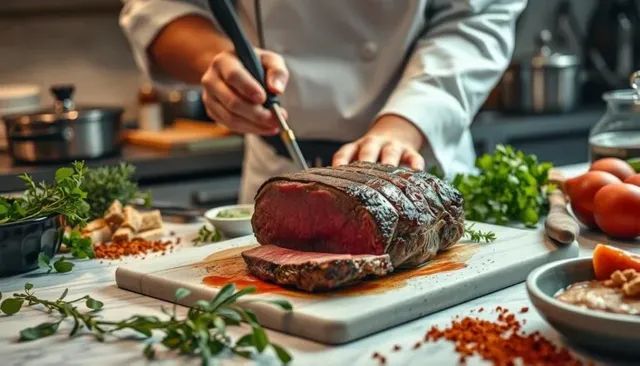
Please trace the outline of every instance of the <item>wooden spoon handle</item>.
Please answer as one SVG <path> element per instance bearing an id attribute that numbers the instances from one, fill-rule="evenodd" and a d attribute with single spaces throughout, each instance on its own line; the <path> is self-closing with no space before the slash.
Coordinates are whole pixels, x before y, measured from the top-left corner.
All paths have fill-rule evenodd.
<path id="1" fill-rule="evenodd" d="M 556 170 L 552 170 L 549 175 L 552 183 L 557 185 L 559 189 L 552 192 L 548 195 L 549 201 L 550 209 L 545 221 L 545 227 L 547 235 L 553 239 L 563 244 L 569 244 L 573 242 L 579 234 L 580 229 L 579 225 L 567 209 L 567 201 L 564 192 L 564 178 L 561 172 Z"/>

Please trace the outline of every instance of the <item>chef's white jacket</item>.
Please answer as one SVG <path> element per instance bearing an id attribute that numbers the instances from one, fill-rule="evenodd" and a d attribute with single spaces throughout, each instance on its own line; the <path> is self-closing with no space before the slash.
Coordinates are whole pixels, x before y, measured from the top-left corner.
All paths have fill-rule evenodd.
<path id="1" fill-rule="evenodd" d="M 284 57 L 291 76 L 281 103 L 288 112 L 290 125 L 299 139 L 325 139 L 347 142 L 362 137 L 376 118 L 386 114 L 399 115 L 414 123 L 429 141 L 423 153 L 428 165 L 436 164 L 449 176 L 472 169 L 475 157 L 469 125 L 506 68 L 513 52 L 515 20 L 527 5 L 525 0 L 240 0 L 235 3 L 245 31 L 253 44 L 279 53 Z M 205 0 L 124 0 L 120 23 L 131 44 L 137 64 L 153 81 L 162 84 L 180 84 L 161 73 L 148 59 L 147 48 L 162 28 L 176 18 L 190 14 L 200 15 L 214 21 Z M 259 184 L 273 175 L 297 170 L 292 161 L 275 154 L 272 147 L 256 136 L 248 135 L 245 141 L 245 157 L 240 202 L 251 202 Z"/>

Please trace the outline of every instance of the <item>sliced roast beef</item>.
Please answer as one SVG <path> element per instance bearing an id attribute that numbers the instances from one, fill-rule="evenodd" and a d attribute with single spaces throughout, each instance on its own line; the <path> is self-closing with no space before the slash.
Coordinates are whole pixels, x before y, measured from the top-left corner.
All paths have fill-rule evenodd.
<path id="1" fill-rule="evenodd" d="M 256 248 L 245 251 L 242 255 L 251 273 L 260 279 L 286 286 L 294 286 L 302 290 L 313 292 L 333 289 L 357 283 L 368 276 L 384 276 L 394 270 L 388 255 L 358 255 L 306 252 L 293 250 L 272 245 L 262 245 Z"/>
<path id="2" fill-rule="evenodd" d="M 431 215 L 417 209 L 415 204 L 410 200 L 400 188 L 388 181 L 372 175 L 368 175 L 357 171 L 340 170 L 332 168 L 316 168 L 306 171 L 315 175 L 323 175 L 347 180 L 364 184 L 378 191 L 384 195 L 394 207 L 399 216 L 397 231 L 395 238 L 386 252 L 390 255 L 394 267 L 401 267 L 407 259 L 414 255 L 418 246 L 422 246 L 424 241 L 424 237 L 429 228 L 428 223 L 431 219 Z"/>
<path id="3" fill-rule="evenodd" d="M 260 244 L 272 244 L 296 250 L 329 253 L 360 254 L 373 254 L 378 255 L 386 253 L 395 235 L 398 222 L 398 213 L 390 202 L 378 191 L 364 184 L 343 179 L 304 172 L 274 177 L 268 180 L 260 187 L 255 200 L 255 209 L 252 219 L 253 232 Z"/>
<path id="4" fill-rule="evenodd" d="M 423 265 L 434 257 L 437 252 L 446 248 L 457 241 L 463 234 L 463 204 L 461 194 L 447 183 L 430 174 L 387 165 L 364 163 L 353 163 L 335 168 L 317 168 L 298 173 L 283 175 L 271 178 L 260 187 L 255 199 L 255 211 L 252 217 L 252 226 L 258 242 L 268 248 L 259 253 L 266 256 L 283 248 L 305 253 L 314 252 L 318 255 L 317 260 L 328 264 L 323 267 L 327 276 L 343 273 L 345 281 L 335 281 L 334 287 L 353 281 L 343 270 L 333 267 L 334 254 L 367 255 L 379 256 L 387 253 L 392 267 L 413 267 Z M 252 273 L 261 278 L 275 275 L 257 274 L 267 267 L 255 268 L 257 259 L 244 256 Z M 298 288 L 313 288 L 309 283 L 303 284 L 296 282 Z M 301 254 L 296 254 L 293 258 L 305 257 Z"/>

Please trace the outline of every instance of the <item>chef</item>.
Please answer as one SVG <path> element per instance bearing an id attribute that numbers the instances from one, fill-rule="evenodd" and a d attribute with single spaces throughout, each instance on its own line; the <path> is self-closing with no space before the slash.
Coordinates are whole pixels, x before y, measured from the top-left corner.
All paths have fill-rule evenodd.
<path id="1" fill-rule="evenodd" d="M 469 126 L 474 116 L 507 67 L 514 48 L 515 21 L 526 5 L 526 0 L 238 0 L 235 5 L 243 27 L 265 67 L 268 89 L 279 96 L 290 126 L 298 138 L 302 152 L 312 166 L 338 165 L 356 161 L 378 162 L 421 169 L 435 165 L 448 177 L 472 169 L 475 157 Z M 278 123 L 274 115 L 262 105 L 267 95 L 234 54 L 233 46 L 213 19 L 206 0 L 124 0 L 120 23 L 132 46 L 136 62 L 146 75 L 159 85 L 201 84 L 206 112 L 214 120 L 246 136 L 240 202 L 251 203 L 259 185 L 269 177 L 297 170 L 278 136 Z"/>

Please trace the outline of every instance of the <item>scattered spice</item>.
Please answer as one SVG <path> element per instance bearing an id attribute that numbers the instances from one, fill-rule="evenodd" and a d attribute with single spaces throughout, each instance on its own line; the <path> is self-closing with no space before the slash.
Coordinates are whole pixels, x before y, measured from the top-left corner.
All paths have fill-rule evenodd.
<path id="1" fill-rule="evenodd" d="M 399 351 L 401 350 L 401 346 L 396 344 L 396 345 L 393 346 L 393 351 Z"/>
<path id="2" fill-rule="evenodd" d="M 484 310 L 484 308 L 482 307 L 477 311 L 480 313 L 482 313 Z"/>
<path id="3" fill-rule="evenodd" d="M 522 325 L 508 309 L 497 306 L 498 320 L 494 322 L 470 317 L 466 317 L 460 320 L 454 320 L 448 328 L 441 330 L 434 326 L 425 334 L 425 341 L 435 342 L 442 339 L 455 343 L 455 349 L 461 356 L 460 363 L 465 363 L 467 357 L 477 355 L 496 365 L 514 365 L 518 359 L 524 364 L 567 365 L 582 365 L 583 363 L 572 356 L 567 349 L 557 347 L 537 332 L 527 335 L 520 331 Z"/>
<path id="4" fill-rule="evenodd" d="M 176 235 L 175 231 L 170 231 L 169 234 L 171 236 L 175 236 Z"/>
<path id="5" fill-rule="evenodd" d="M 418 342 L 414 344 L 413 349 L 415 350 L 421 347 L 421 342 Z"/>
<path id="6" fill-rule="evenodd" d="M 181 237 L 177 237 L 176 240 L 176 244 L 180 244 L 181 242 Z"/>
<path id="7" fill-rule="evenodd" d="M 110 244 L 99 244 L 94 247 L 95 256 L 96 258 L 113 260 L 118 259 L 122 260 L 122 257 L 134 255 L 144 255 L 155 252 L 165 253 L 169 250 L 173 250 L 173 243 L 170 241 L 161 241 L 163 240 L 152 241 L 136 238 L 137 239 L 127 240 L 115 241 Z"/>
<path id="8" fill-rule="evenodd" d="M 529 308 L 527 307 L 523 307 L 520 312 L 523 313 L 527 313 L 529 310 Z"/>

